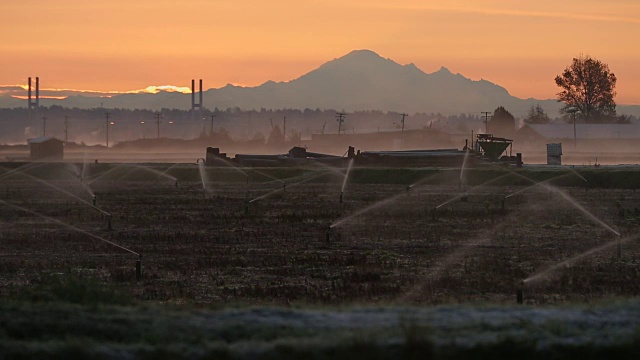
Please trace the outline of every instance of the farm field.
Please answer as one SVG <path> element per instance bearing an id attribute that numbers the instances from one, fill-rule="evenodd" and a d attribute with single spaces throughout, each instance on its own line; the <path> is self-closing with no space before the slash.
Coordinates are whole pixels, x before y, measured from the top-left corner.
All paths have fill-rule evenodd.
<path id="1" fill-rule="evenodd" d="M 236 307 L 289 307 L 303 309 L 323 307 L 384 307 L 395 314 L 400 308 L 438 305 L 515 307 L 517 290 L 522 290 L 524 306 L 535 307 L 559 304 L 592 303 L 637 297 L 640 292 L 640 245 L 636 234 L 640 217 L 640 192 L 635 191 L 639 169 L 509 169 L 503 168 L 461 169 L 353 169 L 345 180 L 346 170 L 326 167 L 238 169 L 226 167 L 199 167 L 194 164 L 34 164 L 28 165 L 4 164 L 0 173 L 0 295 L 8 308 L 28 318 L 32 304 L 102 304 L 106 306 L 152 306 L 209 309 Z M 142 277 L 136 281 L 137 254 L 142 255 Z M 637 303 L 625 306 L 637 312 Z"/>

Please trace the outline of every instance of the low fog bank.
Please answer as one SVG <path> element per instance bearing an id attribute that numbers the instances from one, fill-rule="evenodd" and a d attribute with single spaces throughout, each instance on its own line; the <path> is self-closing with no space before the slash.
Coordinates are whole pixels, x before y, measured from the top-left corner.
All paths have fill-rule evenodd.
<path id="1" fill-rule="evenodd" d="M 401 131 L 383 136 L 368 136 L 344 135 L 322 136 L 307 140 L 285 141 L 278 143 L 259 143 L 247 141 L 221 141 L 213 137 L 204 137 L 189 141 L 177 139 L 151 139 L 117 143 L 109 148 L 102 146 L 84 146 L 76 144 L 66 144 L 63 161 L 74 162 L 81 162 L 85 161 L 137 163 L 142 162 L 162 163 L 195 162 L 200 158 L 206 157 L 206 147 L 218 148 L 231 159 L 237 154 L 286 154 L 293 146 L 302 146 L 313 152 L 339 156 L 344 156 L 351 145 L 358 151 L 401 150 L 423 149 L 427 150 L 444 149 L 463 149 L 466 144 L 470 144 L 471 136 L 458 135 L 454 136 L 443 133 L 432 133 L 425 137 L 412 139 L 409 133 L 404 134 L 404 143 Z M 578 140 L 576 144 L 573 139 L 555 139 L 549 142 L 561 142 L 563 149 L 562 164 L 583 166 L 602 165 L 640 164 L 640 143 L 632 140 Z M 524 164 L 546 164 L 547 160 L 546 147 L 547 141 L 529 142 L 514 140 L 513 146 L 506 150 L 506 155 L 523 154 Z M 28 161 L 29 151 L 28 145 L 0 146 L 0 161 Z"/>

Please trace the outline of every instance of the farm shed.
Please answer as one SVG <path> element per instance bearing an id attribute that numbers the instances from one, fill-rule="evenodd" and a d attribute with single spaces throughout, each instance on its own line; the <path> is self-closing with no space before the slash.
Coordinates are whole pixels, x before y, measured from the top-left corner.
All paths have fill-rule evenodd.
<path id="1" fill-rule="evenodd" d="M 39 138 L 29 139 L 28 141 L 30 152 L 30 160 L 62 160 L 64 151 L 64 141 L 56 138 L 47 136 L 37 137 Z"/>

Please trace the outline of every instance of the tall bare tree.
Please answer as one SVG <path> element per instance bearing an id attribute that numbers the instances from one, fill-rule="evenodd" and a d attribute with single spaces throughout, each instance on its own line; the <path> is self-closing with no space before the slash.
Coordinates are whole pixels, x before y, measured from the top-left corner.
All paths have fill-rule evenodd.
<path id="1" fill-rule="evenodd" d="M 573 59 L 572 63 L 559 75 L 555 77 L 555 83 L 563 90 L 557 94 L 559 102 L 566 103 L 560 112 L 564 115 L 574 113 L 577 118 L 587 123 L 602 122 L 608 122 L 616 116 L 616 105 L 614 99 L 616 94 L 615 89 L 617 78 L 610 70 L 608 65 L 588 56 L 581 55 Z"/>

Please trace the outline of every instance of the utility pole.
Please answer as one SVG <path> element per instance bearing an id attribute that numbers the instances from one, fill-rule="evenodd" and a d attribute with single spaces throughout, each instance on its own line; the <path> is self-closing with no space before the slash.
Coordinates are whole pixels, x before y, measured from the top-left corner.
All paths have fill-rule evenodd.
<path id="1" fill-rule="evenodd" d="M 573 121 L 574 142 L 574 150 L 578 149 L 577 148 L 577 140 L 576 121 L 576 113 L 580 110 L 576 107 L 573 106 L 566 109 L 567 114 L 568 113 L 570 113 Z"/>
<path id="2" fill-rule="evenodd" d="M 405 123 L 405 117 L 409 115 L 405 113 L 402 113 L 401 116 L 402 116 L 401 125 L 402 132 L 404 131 Z"/>
<path id="3" fill-rule="evenodd" d="M 339 124 L 338 134 L 341 134 L 341 126 L 344 121 L 346 114 L 347 113 L 336 113 L 336 117 L 337 121 Z"/>
<path id="4" fill-rule="evenodd" d="M 209 136 L 212 136 L 213 134 L 214 118 L 216 115 L 214 114 L 212 114 L 210 115 L 211 119 L 210 131 Z"/>
<path id="5" fill-rule="evenodd" d="M 43 137 L 46 136 L 46 123 L 47 117 L 43 117 L 42 120 L 43 118 L 43 135 L 42 135 Z"/>
<path id="6" fill-rule="evenodd" d="M 283 141 L 286 141 L 286 116 L 284 116 L 283 123 Z"/>
<path id="7" fill-rule="evenodd" d="M 160 119 L 162 116 L 162 114 L 158 112 L 159 113 L 154 114 L 155 120 L 156 118 L 157 130 L 157 139 L 160 139 Z"/>
<path id="8" fill-rule="evenodd" d="M 492 112 L 480 112 L 484 115 L 485 121 L 484 119 L 485 127 L 485 134 L 488 134 L 488 121 L 492 116 Z"/>
<path id="9" fill-rule="evenodd" d="M 65 142 L 68 142 L 68 116 L 65 116 L 65 122 L 64 120 L 65 130 L 64 129 L 65 136 Z"/>
<path id="10" fill-rule="evenodd" d="M 402 148 L 404 148 L 405 142 L 404 130 L 405 124 L 405 117 L 409 115 L 405 113 L 402 113 L 401 116 L 402 116 L 401 123 L 401 128 L 402 144 Z"/>
<path id="11" fill-rule="evenodd" d="M 110 113 L 108 112 L 105 113 L 106 117 L 106 148 L 110 147 L 109 146 L 109 123 Z"/>

